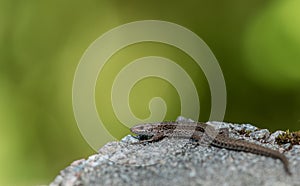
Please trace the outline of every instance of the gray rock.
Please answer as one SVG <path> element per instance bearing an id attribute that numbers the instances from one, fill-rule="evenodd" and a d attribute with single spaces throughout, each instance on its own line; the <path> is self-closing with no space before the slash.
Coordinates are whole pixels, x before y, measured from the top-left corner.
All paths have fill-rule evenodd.
<path id="1" fill-rule="evenodd" d="M 286 157 L 289 159 L 292 176 L 288 176 L 284 171 L 282 163 L 278 160 L 249 153 L 233 151 L 205 145 L 198 145 L 187 139 L 177 139 L 167 138 L 155 143 L 132 145 L 131 142 L 137 141 L 132 136 L 128 135 L 119 142 L 111 142 L 99 149 L 99 153 L 91 156 L 86 160 L 78 160 L 74 162 L 60 173 L 50 185 L 52 186 L 65 185 L 170 185 L 255 185 L 299 185 L 300 181 L 300 146 L 295 146 L 289 151 L 285 152 Z M 274 143 L 275 139 L 273 134 L 270 135 L 266 129 L 258 130 L 258 128 L 249 124 L 238 125 L 229 123 L 219 122 L 209 122 L 214 126 L 229 129 L 231 137 L 247 140 L 274 149 L 278 149 L 281 147 Z M 243 130 L 250 131 L 250 137 L 246 137 L 238 133 Z M 179 118 L 181 122 L 185 118 Z"/>
<path id="2" fill-rule="evenodd" d="M 277 131 L 276 131 L 270 135 L 267 141 L 268 142 L 274 144 L 277 137 L 282 134 L 286 132 L 279 130 Z"/>
<path id="3" fill-rule="evenodd" d="M 265 129 L 260 130 L 256 131 L 255 131 L 250 134 L 250 136 L 251 138 L 259 140 L 260 139 L 267 139 L 270 135 L 270 134 L 269 130 Z"/>

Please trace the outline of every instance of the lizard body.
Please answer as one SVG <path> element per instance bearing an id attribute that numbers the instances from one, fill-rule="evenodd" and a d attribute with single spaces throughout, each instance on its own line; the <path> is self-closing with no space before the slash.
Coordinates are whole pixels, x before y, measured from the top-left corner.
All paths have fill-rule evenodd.
<path id="1" fill-rule="evenodd" d="M 222 148 L 239 151 L 243 151 L 278 159 L 283 163 L 285 171 L 290 175 L 289 164 L 287 159 L 284 155 L 277 151 L 257 144 L 237 139 L 230 138 L 228 129 L 223 129 L 217 130 L 212 126 L 208 124 L 204 123 L 196 122 L 163 122 L 159 123 L 154 123 L 137 125 L 131 128 L 130 131 L 140 136 L 146 136 L 151 138 L 149 139 L 142 140 L 138 143 L 158 141 L 166 137 L 180 138 L 184 138 L 193 139 L 198 141 L 203 140 L 210 143 L 211 145 Z"/>

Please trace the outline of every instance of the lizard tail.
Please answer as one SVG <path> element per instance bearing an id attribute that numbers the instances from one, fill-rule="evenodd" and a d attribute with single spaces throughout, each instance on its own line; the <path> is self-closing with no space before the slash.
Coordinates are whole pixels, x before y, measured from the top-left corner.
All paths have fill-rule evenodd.
<path id="1" fill-rule="evenodd" d="M 274 158 L 275 159 L 279 159 L 283 164 L 285 170 L 288 175 L 292 175 L 292 174 L 289 168 L 289 163 L 287 159 L 283 154 L 278 151 L 253 143 L 241 140 L 231 139 L 227 138 L 225 143 L 223 140 L 223 143 L 218 140 L 217 139 L 213 145 L 217 146 L 233 150 L 249 152 L 252 153 L 265 156 Z"/>

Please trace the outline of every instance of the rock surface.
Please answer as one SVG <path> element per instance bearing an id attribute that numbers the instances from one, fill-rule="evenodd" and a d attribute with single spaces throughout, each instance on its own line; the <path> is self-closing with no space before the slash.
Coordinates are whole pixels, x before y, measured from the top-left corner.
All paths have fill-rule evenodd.
<path id="1" fill-rule="evenodd" d="M 286 174 L 280 161 L 270 158 L 249 153 L 233 151 L 205 145 L 198 145 L 187 139 L 171 139 L 166 138 L 158 142 L 146 144 L 132 145 L 131 143 L 137 140 L 129 135 L 119 142 L 110 142 L 100 149 L 98 154 L 93 155 L 86 159 L 78 160 L 74 162 L 60 173 L 50 185 L 52 186 L 65 185 L 267 185 L 299 185 L 300 181 L 300 145 L 294 145 L 292 149 L 284 153 L 289 160 L 292 177 Z M 230 137 L 250 141 L 280 151 L 284 151 L 289 145 L 279 146 L 275 144 L 275 137 L 283 131 L 278 131 L 272 134 L 267 129 L 258 130 L 256 127 L 249 124 L 233 124 L 221 122 L 209 122 L 217 128 L 229 128 L 230 133 Z M 187 120 L 180 116 L 178 120 L 182 121 Z"/>

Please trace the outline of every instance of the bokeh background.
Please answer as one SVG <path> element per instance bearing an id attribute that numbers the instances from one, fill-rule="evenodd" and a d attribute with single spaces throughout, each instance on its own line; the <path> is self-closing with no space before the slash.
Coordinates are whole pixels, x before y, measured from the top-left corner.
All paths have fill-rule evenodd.
<path id="1" fill-rule="evenodd" d="M 294 0 L 279 1 L 270 0 L 262 1 L 258 0 L 206 1 L 140 1 L 136 0 L 122 1 L 111 0 L 65 1 L 56 0 L 48 1 L 22 1 L 0 0 L 0 185 L 12 184 L 17 185 L 49 184 L 61 170 L 77 159 L 86 158 L 94 152 L 83 139 L 76 124 L 72 108 L 72 84 L 75 71 L 82 55 L 89 45 L 102 34 L 119 25 L 134 21 L 149 19 L 169 21 L 186 27 L 202 38 L 212 50 L 219 62 L 224 74 L 227 90 L 227 106 L 225 121 L 240 123 L 253 123 L 261 128 L 267 128 L 273 131 L 280 129 L 299 130 L 300 120 L 300 1 Z M 149 55 L 156 55 L 170 58 L 183 66 L 192 60 L 183 53 L 174 48 L 155 43 L 145 43 L 131 46 L 113 56 L 111 68 L 107 67 L 102 79 L 99 77 L 96 90 L 97 106 L 102 116 L 106 118 L 106 122 L 114 123 L 116 118 L 107 108 L 112 106 L 102 92 L 112 79 L 118 66 L 118 61 L 127 61 Z M 175 119 L 180 110 L 178 96 L 172 87 L 165 82 L 154 78 L 139 82 L 132 93 L 132 107 L 138 117 L 147 117 L 148 113 L 147 100 L 156 95 L 164 97 L 169 107 L 166 119 Z M 201 114 L 199 120 L 205 121 L 209 118 L 210 104 L 210 93 L 202 73 L 193 71 L 193 64 L 185 67 L 193 77 L 200 80 L 197 86 L 201 102 Z M 165 88 L 163 94 L 153 91 L 153 86 Z M 129 133 L 126 129 L 116 134 L 116 139 Z"/>

